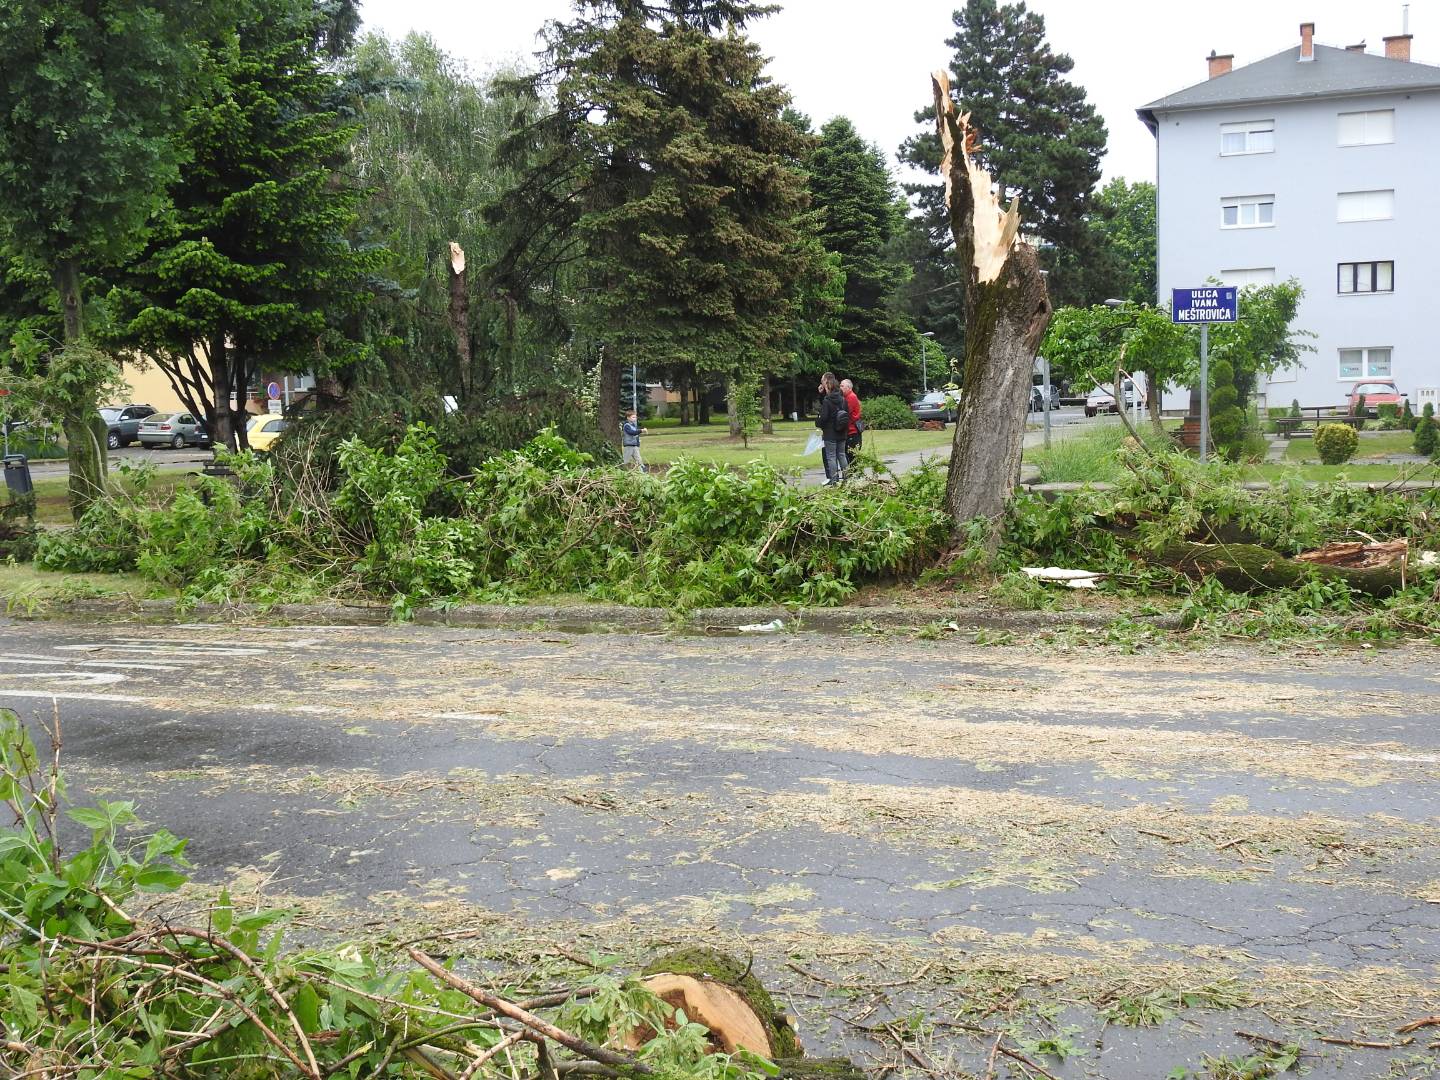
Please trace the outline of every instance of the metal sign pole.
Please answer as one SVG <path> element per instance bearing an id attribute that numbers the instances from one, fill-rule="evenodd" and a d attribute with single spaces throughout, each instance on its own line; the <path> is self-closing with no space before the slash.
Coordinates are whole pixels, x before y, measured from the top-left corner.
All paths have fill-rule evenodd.
<path id="1" fill-rule="evenodd" d="M 1051 373 L 1048 358 L 1041 356 L 1043 378 L 1042 395 L 1044 438 L 1044 447 L 1048 450 L 1051 446 Z"/>
<path id="2" fill-rule="evenodd" d="M 1201 463 L 1207 462 L 1209 430 L 1209 387 L 1208 364 L 1208 324 L 1201 324 L 1200 378 L 1200 421 L 1199 444 L 1199 459 Z"/>
<path id="3" fill-rule="evenodd" d="M 925 336 L 921 335 L 922 351 L 922 393 L 928 393 L 928 357 Z"/>

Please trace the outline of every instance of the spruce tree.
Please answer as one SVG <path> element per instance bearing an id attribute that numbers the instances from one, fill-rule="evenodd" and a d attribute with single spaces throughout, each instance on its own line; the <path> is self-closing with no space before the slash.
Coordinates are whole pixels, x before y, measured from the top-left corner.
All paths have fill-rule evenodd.
<path id="1" fill-rule="evenodd" d="M 334 31 L 328 8 L 308 0 L 254 0 L 242 9 L 239 25 L 208 43 L 207 56 L 214 79 L 209 92 L 191 107 L 180 142 L 192 162 L 169 192 L 171 207 L 141 257 L 109 298 L 120 327 L 114 340 L 151 355 L 164 370 L 187 408 L 205 414 L 215 445 L 244 447 L 244 403 L 252 381 L 263 368 L 301 372 L 340 365 L 354 357 L 357 346 L 337 330 L 334 318 L 363 300 L 362 276 L 374 257 L 354 251 L 345 236 L 354 220 L 355 192 L 334 178 L 354 131 L 342 111 L 344 97 L 326 56 Z"/>
<path id="2" fill-rule="evenodd" d="M 1053 302 L 1083 304 L 1105 298 L 1087 296 L 1083 271 L 1094 244 L 1085 222 L 1092 191 L 1099 180 L 1107 133 L 1102 119 L 1086 98 L 1085 89 L 1064 78 L 1075 66 L 1069 55 L 1054 52 L 1046 40 L 1044 18 L 1022 2 L 1001 4 L 994 0 L 970 0 L 953 14 L 956 34 L 945 43 L 955 51 L 950 64 L 954 98 L 981 138 L 973 156 L 998 184 L 1003 205 L 1016 195 L 1027 232 L 1046 245 L 1045 260 L 1052 273 L 1048 284 Z M 941 149 L 933 132 L 934 114 L 932 107 L 916 114 L 927 131 L 904 142 L 901 157 L 912 165 L 937 172 Z M 943 197 L 938 185 L 927 185 L 921 201 L 923 210 L 933 219 L 943 215 Z"/>
<path id="3" fill-rule="evenodd" d="M 550 89 L 556 107 L 538 120 L 521 124 L 506 143 L 510 156 L 529 163 L 519 183 L 490 209 L 491 220 L 509 229 L 512 241 L 491 270 L 496 284 L 524 305 L 546 308 L 583 343 L 596 345 L 600 360 L 599 422 L 612 441 L 618 442 L 620 369 L 684 364 L 733 377 L 778 368 L 812 254 L 796 224 L 807 199 L 803 173 L 792 164 L 806 152 L 805 137 L 781 117 L 789 96 L 765 76 L 761 50 L 742 33 L 748 20 L 769 10 L 751 0 L 687 0 L 661 5 L 634 0 L 580 0 L 576 21 L 548 27 L 544 69 L 519 87 L 537 101 Z"/>
<path id="4" fill-rule="evenodd" d="M 903 208 L 881 152 L 863 141 L 848 118 L 834 118 L 822 128 L 818 144 L 808 163 L 810 191 L 820 218 L 819 235 L 825 249 L 839 256 L 845 291 L 838 315 L 839 365 L 866 395 L 905 394 L 918 386 L 914 365 L 920 346 L 914 327 L 894 309 L 897 290 L 907 275 L 904 267 L 894 259 L 890 247 L 903 226 Z"/>

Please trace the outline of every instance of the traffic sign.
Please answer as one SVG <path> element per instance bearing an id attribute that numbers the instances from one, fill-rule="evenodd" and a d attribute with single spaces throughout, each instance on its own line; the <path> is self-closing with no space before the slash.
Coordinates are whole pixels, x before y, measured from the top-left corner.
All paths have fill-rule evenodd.
<path id="1" fill-rule="evenodd" d="M 281 396 L 281 386 L 276 382 L 272 381 L 267 384 L 267 395 L 270 400 L 275 401 L 279 400 Z"/>
<path id="2" fill-rule="evenodd" d="M 1172 288 L 1172 322 L 1189 325 L 1200 325 L 1216 323 L 1232 323 L 1238 321 L 1237 287 L 1208 286 L 1201 288 Z"/>

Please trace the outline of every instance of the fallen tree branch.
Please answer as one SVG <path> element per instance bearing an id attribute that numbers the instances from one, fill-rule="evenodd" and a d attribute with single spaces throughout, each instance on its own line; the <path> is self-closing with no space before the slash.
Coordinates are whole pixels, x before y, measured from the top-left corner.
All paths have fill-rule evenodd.
<path id="1" fill-rule="evenodd" d="M 1440 1026 L 1440 1014 L 1436 1014 L 1418 1019 L 1410 1022 L 1397 1029 L 1397 1034 L 1406 1034 L 1427 1026 Z"/>
<path id="2" fill-rule="evenodd" d="M 489 993 L 446 969 L 432 958 L 416 949 L 410 948 L 406 951 L 413 960 L 443 982 L 468 996 L 473 1000 L 507 1017 L 585 1057 L 603 1064 L 629 1069 L 641 1075 L 653 1075 L 654 1070 L 633 1056 L 590 1043 L 559 1028 L 549 1022 L 509 1001 Z"/>

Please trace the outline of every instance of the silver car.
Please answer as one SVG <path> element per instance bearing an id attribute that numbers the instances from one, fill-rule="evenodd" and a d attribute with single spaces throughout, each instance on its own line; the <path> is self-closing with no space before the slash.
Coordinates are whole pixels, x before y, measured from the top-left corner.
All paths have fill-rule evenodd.
<path id="1" fill-rule="evenodd" d="M 187 445 L 201 446 L 206 440 L 202 422 L 188 412 L 179 412 L 152 415 L 140 423 L 138 431 L 139 442 L 146 447 L 169 446 L 179 450 Z"/>

